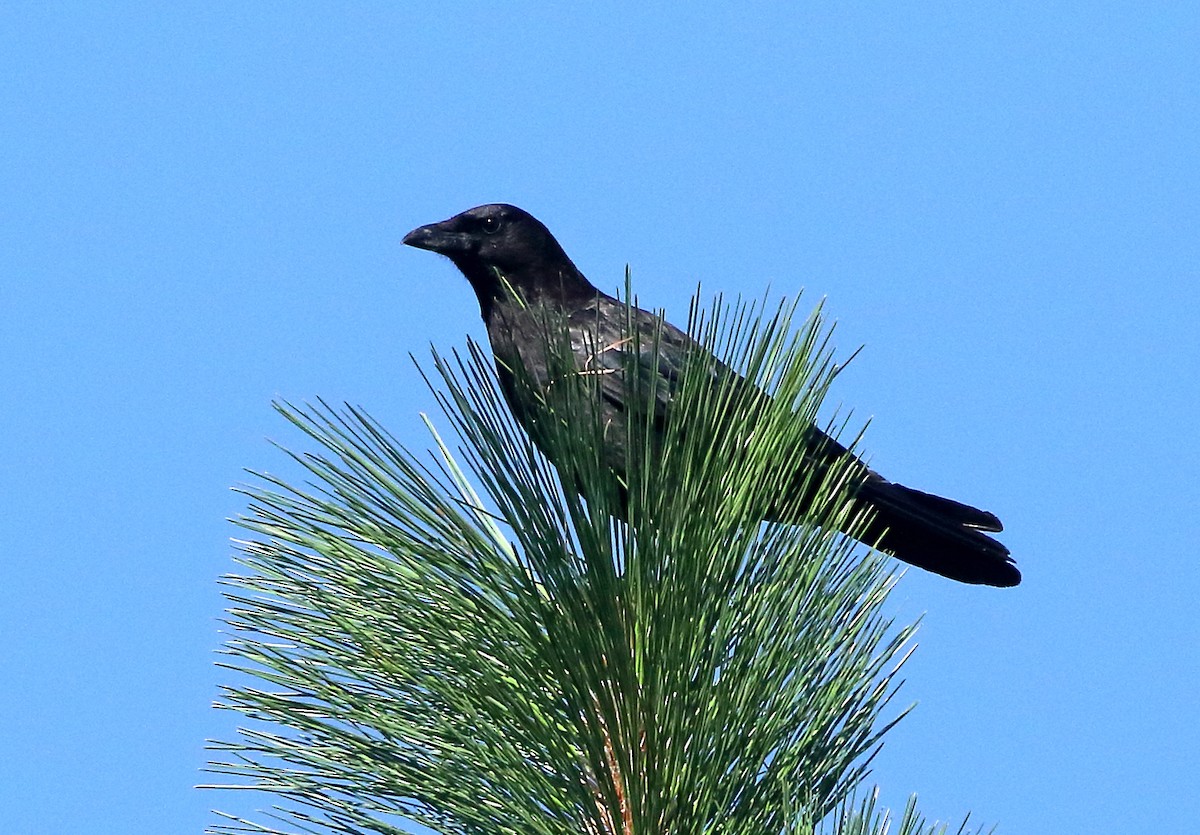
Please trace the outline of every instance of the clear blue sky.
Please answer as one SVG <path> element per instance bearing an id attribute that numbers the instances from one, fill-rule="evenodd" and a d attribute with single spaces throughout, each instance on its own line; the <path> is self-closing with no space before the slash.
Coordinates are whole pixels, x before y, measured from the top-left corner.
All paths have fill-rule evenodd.
<path id="1" fill-rule="evenodd" d="M 692 291 L 827 297 L 842 355 L 866 345 L 833 394 L 871 423 L 865 446 L 885 474 L 995 510 L 1026 579 L 1015 591 L 965 587 L 912 571 L 890 602 L 899 620 L 926 615 L 902 697 L 921 704 L 891 736 L 873 775 L 892 806 L 916 790 L 930 815 L 1000 823 L 1002 832 L 1160 832 L 1193 829 L 1200 788 L 1200 631 L 1195 606 L 1200 580 L 1200 432 L 1200 13 L 1192 3 L 875 3 L 819 10 L 791 4 L 594 3 L 319 4 L 313 3 L 13 4 L 0 7 L 0 432 L 3 581 L 0 585 L 0 805 L 5 833 L 196 833 L 213 820 L 209 808 L 255 809 L 266 800 L 197 791 L 205 737 L 230 737 L 234 719 L 208 708 L 224 675 L 214 667 L 222 602 L 216 580 L 232 566 L 229 542 L 243 468 L 276 469 L 282 460 L 266 438 L 291 438 L 268 406 L 271 398 L 348 400 L 363 406 L 409 444 L 427 443 L 417 412 L 434 407 L 408 357 L 483 335 L 470 288 L 445 261 L 398 244 L 405 231 L 485 201 L 515 202 L 544 219 L 595 284 L 615 289 L 629 263 L 640 299 L 682 321 Z"/>

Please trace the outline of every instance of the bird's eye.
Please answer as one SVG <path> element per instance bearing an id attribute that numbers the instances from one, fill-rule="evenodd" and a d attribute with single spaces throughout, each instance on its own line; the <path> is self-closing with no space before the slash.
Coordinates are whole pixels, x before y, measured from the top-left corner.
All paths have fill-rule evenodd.
<path id="1" fill-rule="evenodd" d="M 495 216 L 488 216 L 483 219 L 482 224 L 482 228 L 485 234 L 494 234 L 500 230 L 501 226 L 501 219 Z"/>

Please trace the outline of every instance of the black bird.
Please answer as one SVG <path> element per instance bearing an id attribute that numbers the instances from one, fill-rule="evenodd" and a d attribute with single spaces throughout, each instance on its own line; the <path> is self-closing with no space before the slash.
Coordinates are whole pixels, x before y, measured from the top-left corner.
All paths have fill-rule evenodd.
<path id="1" fill-rule="evenodd" d="M 539 327 L 539 312 L 552 314 L 567 329 L 576 370 L 595 369 L 597 361 L 611 371 L 622 371 L 627 358 L 613 355 L 629 342 L 622 340 L 630 314 L 638 329 L 658 329 L 657 365 L 649 371 L 660 376 L 666 399 L 654 406 L 666 416 L 670 409 L 669 390 L 679 374 L 667 364 L 697 347 L 685 333 L 645 311 L 631 308 L 594 287 L 577 268 L 547 228 L 527 212 L 505 203 L 475 207 L 442 222 L 420 227 L 405 235 L 404 244 L 446 255 L 464 275 L 475 291 L 496 362 L 504 395 L 519 422 L 530 430 L 536 420 L 515 386 L 513 369 L 521 369 L 534 383 L 548 384 L 546 335 Z M 854 502 L 873 511 L 873 520 L 862 537 L 903 561 L 962 582 L 1005 587 L 1016 586 L 1022 577 L 1004 545 L 983 533 L 1003 530 L 999 519 L 992 513 L 888 481 L 856 460 Z M 818 467 L 851 454 L 845 448 L 814 426 L 807 431 L 805 457 Z M 624 405 L 625 391 L 620 379 L 603 380 L 601 416 L 615 418 Z M 711 361 L 720 374 L 749 387 L 749 383 L 714 357 Z M 644 351 L 635 361 L 650 361 Z"/>

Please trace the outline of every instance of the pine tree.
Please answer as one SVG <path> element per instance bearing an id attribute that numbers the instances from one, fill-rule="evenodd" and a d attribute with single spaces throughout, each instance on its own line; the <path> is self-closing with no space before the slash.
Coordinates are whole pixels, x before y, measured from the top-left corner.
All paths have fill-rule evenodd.
<path id="1" fill-rule="evenodd" d="M 263 474 L 251 489 L 239 559 L 247 571 L 227 578 L 231 637 L 224 662 L 242 681 L 226 688 L 222 704 L 250 721 L 210 769 L 278 798 L 270 818 L 306 832 L 399 833 L 408 821 L 442 833 L 481 835 L 763 835 L 788 832 L 885 833 L 891 824 L 860 786 L 883 735 L 900 717 L 884 718 L 913 629 L 894 627 L 882 610 L 893 579 L 878 555 L 861 553 L 838 529 L 848 526 L 844 473 L 825 473 L 808 525 L 761 524 L 765 509 L 779 502 L 805 432 L 837 370 L 819 309 L 793 333 L 793 304 L 763 318 L 754 305 L 718 303 L 704 312 L 694 303 L 688 331 L 774 397 L 771 409 L 739 403 L 696 363 L 687 363 L 664 440 L 651 414 L 628 413 L 624 426 L 601 426 L 587 404 L 596 380 L 566 370 L 544 398 L 538 441 L 557 469 L 511 420 L 485 353 L 473 342 L 465 355 L 434 356 L 433 388 L 459 441 L 452 450 L 428 421 L 434 453 L 410 452 L 359 408 L 277 406 L 320 450 L 293 456 L 310 480 L 303 488 Z M 621 481 L 603 464 L 606 433 L 625 433 L 629 458 Z M 898 828 L 903 835 L 945 831 L 924 823 L 911 804 Z M 231 818 L 211 832 L 281 832 L 263 823 Z M 653 397 L 655 381 L 625 374 L 631 402 Z"/>

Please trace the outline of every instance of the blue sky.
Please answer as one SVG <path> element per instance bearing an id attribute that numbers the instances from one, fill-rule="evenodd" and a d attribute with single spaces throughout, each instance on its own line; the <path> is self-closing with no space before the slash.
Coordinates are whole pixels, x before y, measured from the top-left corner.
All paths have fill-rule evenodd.
<path id="1" fill-rule="evenodd" d="M 965 587 L 911 571 L 890 602 L 898 619 L 925 618 L 902 696 L 921 704 L 892 734 L 873 775 L 893 807 L 915 790 L 929 815 L 1000 823 L 1002 832 L 1163 831 L 1190 829 L 1200 788 L 1200 632 L 1194 610 L 1200 579 L 1200 438 L 1194 417 L 1200 392 L 1200 12 L 1186 3 L 689 4 L 685 13 L 663 4 L 308 4 L 5 4 L 0 11 L 0 368 L 4 379 L 0 613 L 0 805 L 8 833 L 195 833 L 214 821 L 209 808 L 257 809 L 267 800 L 197 791 L 206 737 L 229 738 L 234 719 L 216 711 L 219 575 L 232 569 L 229 523 L 243 504 L 227 487 L 283 462 L 266 439 L 292 439 L 268 405 L 274 397 L 359 403 L 410 445 L 427 443 L 417 412 L 435 407 L 408 357 L 483 336 L 471 290 L 445 261 L 398 244 L 404 231 L 486 201 L 513 201 L 543 218 L 592 281 L 611 291 L 629 263 L 640 300 L 682 322 L 698 282 L 709 293 L 825 296 L 843 357 L 864 344 L 833 398 L 872 422 L 864 445 L 885 475 L 995 510 L 1026 579 L 1015 591 Z"/>

